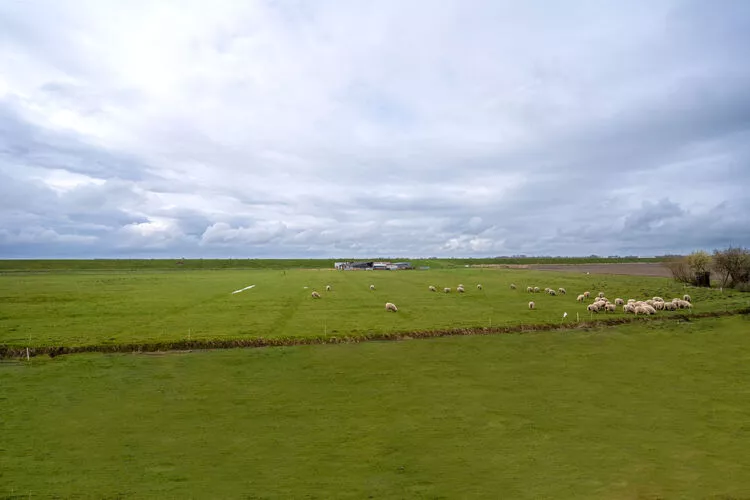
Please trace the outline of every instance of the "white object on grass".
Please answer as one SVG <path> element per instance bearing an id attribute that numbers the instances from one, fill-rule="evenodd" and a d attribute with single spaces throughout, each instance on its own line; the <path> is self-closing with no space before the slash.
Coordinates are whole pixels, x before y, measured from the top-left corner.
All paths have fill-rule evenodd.
<path id="1" fill-rule="evenodd" d="M 253 284 L 241 289 L 233 291 L 232 294 L 236 294 L 244 291 L 255 287 L 256 285 Z"/>
<path id="2" fill-rule="evenodd" d="M 564 312 L 563 317 L 563 319 L 567 317 L 568 313 L 566 312 Z"/>

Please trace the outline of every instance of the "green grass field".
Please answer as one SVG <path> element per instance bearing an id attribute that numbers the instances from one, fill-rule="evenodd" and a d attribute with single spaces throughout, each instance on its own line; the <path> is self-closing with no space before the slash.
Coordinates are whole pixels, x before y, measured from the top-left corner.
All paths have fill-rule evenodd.
<path id="1" fill-rule="evenodd" d="M 566 499 L 750 498 L 750 319 L 739 315 L 726 318 L 642 323 L 596 330 L 445 338 L 397 342 L 228 350 L 159 355 L 89 354 L 0 362 L 1 435 L 0 440 L 0 496 L 19 498 L 542 498 Z"/>
<path id="2" fill-rule="evenodd" d="M 8 273 L 0 275 L 0 346 L 71 346 L 191 340 L 366 335 L 371 333 L 549 323 L 569 323 L 590 318 L 583 305 L 576 303 L 575 296 L 585 290 L 604 291 L 612 301 L 616 297 L 645 299 L 657 295 L 670 299 L 687 291 L 681 285 L 663 278 L 591 275 L 522 270 L 457 268 L 452 270 L 344 272 L 325 270 L 294 270 L 136 271 L 104 271 L 40 273 Z M 720 293 L 717 289 L 688 289 L 694 299 L 696 313 L 748 306 L 748 296 L 733 292 Z M 524 292 L 527 285 L 568 289 L 568 295 L 555 297 Z M 455 289 L 449 294 L 428 292 L 429 284 Z M 383 306 L 388 300 L 398 305 L 399 313 L 386 313 Z M 255 283 L 254 288 L 232 296 L 232 291 Z M 466 286 L 466 294 L 454 293 L 459 282 Z M 309 294 L 315 289 L 324 297 L 314 301 Z M 526 305 L 533 298 L 537 309 L 531 312 Z M 325 284 L 333 285 L 333 292 L 324 292 Z M 511 282 L 518 284 L 518 290 L 508 288 Z M 481 291 L 475 287 L 478 282 L 485 286 Z"/>

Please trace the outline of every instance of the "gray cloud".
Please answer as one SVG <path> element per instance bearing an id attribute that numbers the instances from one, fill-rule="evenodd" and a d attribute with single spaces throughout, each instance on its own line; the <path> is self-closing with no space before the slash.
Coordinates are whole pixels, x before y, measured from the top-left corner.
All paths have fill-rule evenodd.
<path id="1" fill-rule="evenodd" d="M 0 5 L 0 257 L 174 256 L 213 257 L 560 254 L 657 254 L 750 243 L 750 228 L 743 216 L 750 208 L 745 186 L 750 185 L 750 73 L 745 51 L 750 44 L 750 6 L 738 0 L 716 6 L 692 0 L 649 3 L 587 2 L 555 7 L 546 2 L 520 4 L 512 2 L 341 2 L 329 0 L 303 6 L 297 2 L 134 3 L 52 2 L 43 9 L 19 1 Z"/>

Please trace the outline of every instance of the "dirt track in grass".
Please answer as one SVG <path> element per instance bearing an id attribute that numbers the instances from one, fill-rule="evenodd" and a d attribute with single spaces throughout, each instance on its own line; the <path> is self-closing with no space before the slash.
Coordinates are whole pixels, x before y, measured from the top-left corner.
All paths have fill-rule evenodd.
<path id="1" fill-rule="evenodd" d="M 669 269 L 661 263 L 613 263 L 611 264 L 536 264 L 527 266 L 529 269 L 545 271 L 554 271 L 601 274 L 661 277 L 672 277 Z"/>

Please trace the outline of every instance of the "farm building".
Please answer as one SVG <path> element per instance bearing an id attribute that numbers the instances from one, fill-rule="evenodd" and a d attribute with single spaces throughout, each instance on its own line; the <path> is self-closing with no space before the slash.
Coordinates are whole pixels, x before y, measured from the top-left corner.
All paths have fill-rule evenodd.
<path id="1" fill-rule="evenodd" d="M 378 261 L 379 262 L 367 261 L 361 262 L 334 262 L 334 268 L 338 270 L 395 270 L 414 269 L 410 262 L 399 262 L 395 263 Z"/>
<path id="2" fill-rule="evenodd" d="M 373 261 L 363 261 L 361 262 L 335 262 L 334 265 L 335 269 L 340 270 L 373 270 Z"/>

